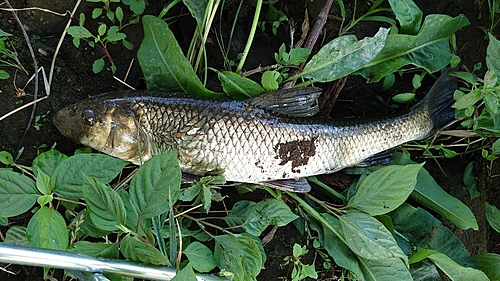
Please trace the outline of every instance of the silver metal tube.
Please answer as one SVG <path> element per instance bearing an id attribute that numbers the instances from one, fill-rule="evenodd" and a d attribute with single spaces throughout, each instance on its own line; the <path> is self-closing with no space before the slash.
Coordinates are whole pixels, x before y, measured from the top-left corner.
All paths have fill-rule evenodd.
<path id="1" fill-rule="evenodd" d="M 123 276 L 153 280 L 171 280 L 176 274 L 175 268 L 145 265 L 123 260 L 97 258 L 77 253 L 15 245 L 0 242 L 0 263 L 9 263 L 39 267 L 43 267 L 65 269 L 75 271 L 98 273 L 111 273 Z M 198 281 L 222 281 L 227 279 L 212 275 L 197 275 Z"/>

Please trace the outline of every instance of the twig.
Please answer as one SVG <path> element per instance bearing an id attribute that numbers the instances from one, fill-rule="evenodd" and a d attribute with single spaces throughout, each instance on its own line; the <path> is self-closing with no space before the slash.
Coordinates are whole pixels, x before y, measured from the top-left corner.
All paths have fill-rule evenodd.
<path id="1" fill-rule="evenodd" d="M 45 12 L 54 14 L 60 16 L 66 16 L 69 12 L 70 11 L 66 11 L 64 14 L 55 12 L 51 10 L 37 7 L 29 7 L 27 8 L 0 8 L 0 10 L 8 11 L 12 12 L 23 11 L 33 10 L 37 10 Z"/>
<path id="2" fill-rule="evenodd" d="M 320 33 L 324 26 L 327 20 L 330 9 L 333 3 L 333 0 L 327 0 L 323 8 L 319 14 L 314 26 L 305 43 L 304 48 L 312 49 L 314 46 L 318 38 Z M 286 83 L 282 88 L 293 88 L 296 82 L 296 79 L 295 79 Z M 305 63 L 302 63 L 300 69 L 292 71 L 290 76 L 292 77 L 298 74 L 303 67 Z"/>
<path id="3" fill-rule="evenodd" d="M 257 73 L 263 72 L 268 70 L 275 69 L 280 65 L 278 64 L 273 64 L 273 65 L 262 67 L 260 66 L 252 70 L 251 70 L 241 73 L 241 76 L 246 77 L 250 76 Z"/>
<path id="4" fill-rule="evenodd" d="M 17 22 L 22 32 L 27 44 L 30 53 L 33 61 L 33 64 L 35 72 L 35 88 L 33 96 L 34 96 L 34 100 L 37 100 L 38 96 L 38 66 L 35 54 L 34 53 L 33 49 L 26 31 L 22 23 L 17 15 L 13 10 L 11 13 Z M 32 121 L 33 121 L 36 110 L 36 103 L 33 103 L 33 107 L 31 113 L 29 121 L 23 134 L 16 150 L 19 150 L 26 135 L 28 131 L 31 126 Z M 9 1 L 5 0 L 5 2 L 10 9 L 14 9 L 13 8 Z"/>

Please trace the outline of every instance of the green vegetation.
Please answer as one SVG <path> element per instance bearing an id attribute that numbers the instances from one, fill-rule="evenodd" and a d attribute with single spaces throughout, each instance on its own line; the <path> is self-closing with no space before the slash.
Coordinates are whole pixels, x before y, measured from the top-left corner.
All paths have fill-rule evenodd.
<path id="1" fill-rule="evenodd" d="M 460 240 L 432 214 L 437 214 L 461 229 L 478 229 L 476 218 L 467 206 L 444 191 L 422 165 L 412 161 L 404 147 L 391 165 L 351 169 L 349 173 L 359 175 L 347 192 L 339 192 L 313 178 L 308 179 L 331 195 L 327 203 L 314 197 L 247 185 L 237 185 L 238 190 L 245 191 L 262 188 L 268 192 L 269 198 L 258 202 L 240 200 L 216 218 L 205 215 L 214 213 L 212 203 L 224 199 L 219 190 L 226 183 L 219 177 L 204 177 L 197 184 L 181 183 L 181 172 L 174 152 L 157 155 L 138 168 L 131 178 L 118 176 L 129 173 L 127 162 L 104 155 L 80 151 L 69 157 L 53 149 L 40 154 L 29 167 L 17 165 L 9 153 L 0 151 L 0 161 L 9 167 L 0 170 L 0 224 L 7 225 L 10 218 L 33 210 L 34 214 L 27 226 L 11 225 L 5 236 L 5 242 L 72 251 L 94 256 L 126 259 L 150 264 L 174 266 L 179 270 L 178 280 L 194 280 L 194 272 L 214 272 L 234 280 L 254 280 L 264 267 L 266 256 L 260 236 L 270 226 L 282 227 L 293 221 L 301 233 L 308 233 L 325 268 L 330 268 L 332 261 L 343 270 L 343 278 L 349 280 L 412 280 L 418 271 L 426 271 L 430 277 L 439 278 L 438 268 L 453 280 L 495 280 L 500 276 L 499 255 L 484 253 L 471 257 Z M 414 91 L 394 96 L 394 102 L 411 103 L 425 75 L 458 64 L 459 59 L 450 49 L 456 32 L 470 23 L 465 16 L 429 15 L 425 18 L 412 0 L 388 1 L 390 8 L 381 8 L 382 0 L 375 1 L 367 13 L 351 20 L 339 33 L 344 34 L 362 20 L 389 23 L 391 28 L 381 27 L 375 35 L 359 39 L 353 35 L 342 35 L 327 43 L 312 58 L 309 49 L 280 47 L 275 56 L 277 66 L 264 72 L 260 84 L 239 74 L 246 55 L 240 56 L 237 72 L 213 69 L 207 63 L 204 46 L 215 14 L 220 7 L 218 1 L 184 0 L 170 2 L 158 17 L 149 14 L 141 17 L 145 37 L 137 53 L 148 90 L 169 92 L 178 91 L 214 98 L 225 97 L 243 99 L 276 89 L 284 83 L 298 79 L 299 86 L 333 81 L 349 75 L 360 75 L 370 82 L 384 81 L 384 88 L 390 88 L 405 66 L 421 69 L 412 80 Z M 482 79 L 471 72 L 456 72 L 469 85 L 455 92 L 457 116 L 461 121 L 460 130 L 470 133 L 463 139 L 479 138 L 483 157 L 494 162 L 500 154 L 500 122 L 499 118 L 500 84 L 500 43 L 491 34 L 486 61 L 488 70 Z M 123 11 L 119 6 L 113 10 L 109 1 L 96 1 L 104 4 L 91 14 L 94 19 L 105 15 L 113 25 L 100 24 L 96 36 L 84 27 L 85 16 L 81 14 L 79 25 L 68 28 L 76 46 L 85 38 L 92 47 L 97 43 L 106 50 L 107 43 L 128 42 L 122 30 Z M 189 51 L 183 52 L 164 18 L 174 5 L 185 5 L 198 25 Z M 301 260 L 308 251 L 305 246 L 294 244 L 293 251 L 283 262 L 293 265 L 291 279 L 317 278 L 319 270 Z M 458 154 L 444 144 L 428 141 L 405 146 L 421 148 L 428 156 L 435 150 L 449 158 Z M 463 179 L 473 199 L 479 195 L 472 170 L 473 164 L 468 164 Z M 207 70 L 217 71 L 223 94 L 205 88 Z M 487 220 L 496 231 L 500 231 L 500 210 L 488 203 L 486 210 Z M 275 29 L 283 20 L 284 14 L 269 4 L 274 15 L 267 15 Z M 129 1 L 130 8 L 138 15 L 144 12 L 144 1 Z M 93 64 L 96 73 L 103 69 L 104 61 L 101 57 Z M 343 22 L 348 20 L 343 2 L 339 0 Z M 255 12 L 254 27 L 259 23 L 259 12 Z M 303 63 L 302 72 L 290 71 Z M 248 38 L 247 47 L 252 45 L 253 35 Z M 418 207 L 407 204 L 410 198 Z M 203 71 L 205 79 L 198 78 Z"/>

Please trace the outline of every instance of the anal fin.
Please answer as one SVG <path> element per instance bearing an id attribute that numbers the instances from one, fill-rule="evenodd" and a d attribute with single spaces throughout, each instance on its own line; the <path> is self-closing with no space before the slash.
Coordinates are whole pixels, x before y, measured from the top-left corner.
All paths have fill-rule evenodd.
<path id="1" fill-rule="evenodd" d="M 311 187 L 308 182 L 305 178 L 301 178 L 297 179 L 291 179 L 277 180 L 262 182 L 259 184 L 263 185 L 270 186 L 269 187 L 281 190 L 286 191 L 301 193 L 306 193 L 310 191 Z"/>

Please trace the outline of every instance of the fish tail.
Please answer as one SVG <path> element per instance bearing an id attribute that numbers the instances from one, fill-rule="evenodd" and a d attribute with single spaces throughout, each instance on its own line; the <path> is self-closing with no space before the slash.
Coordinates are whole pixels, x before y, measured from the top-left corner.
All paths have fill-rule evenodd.
<path id="1" fill-rule="evenodd" d="M 454 102 L 453 96 L 456 89 L 458 89 L 458 81 L 457 77 L 450 75 L 450 69 L 448 69 L 438 78 L 425 97 L 420 103 L 416 105 L 416 108 L 423 107 L 428 110 L 433 126 L 429 135 L 433 134 L 455 119 L 455 110 L 451 107 Z"/>

